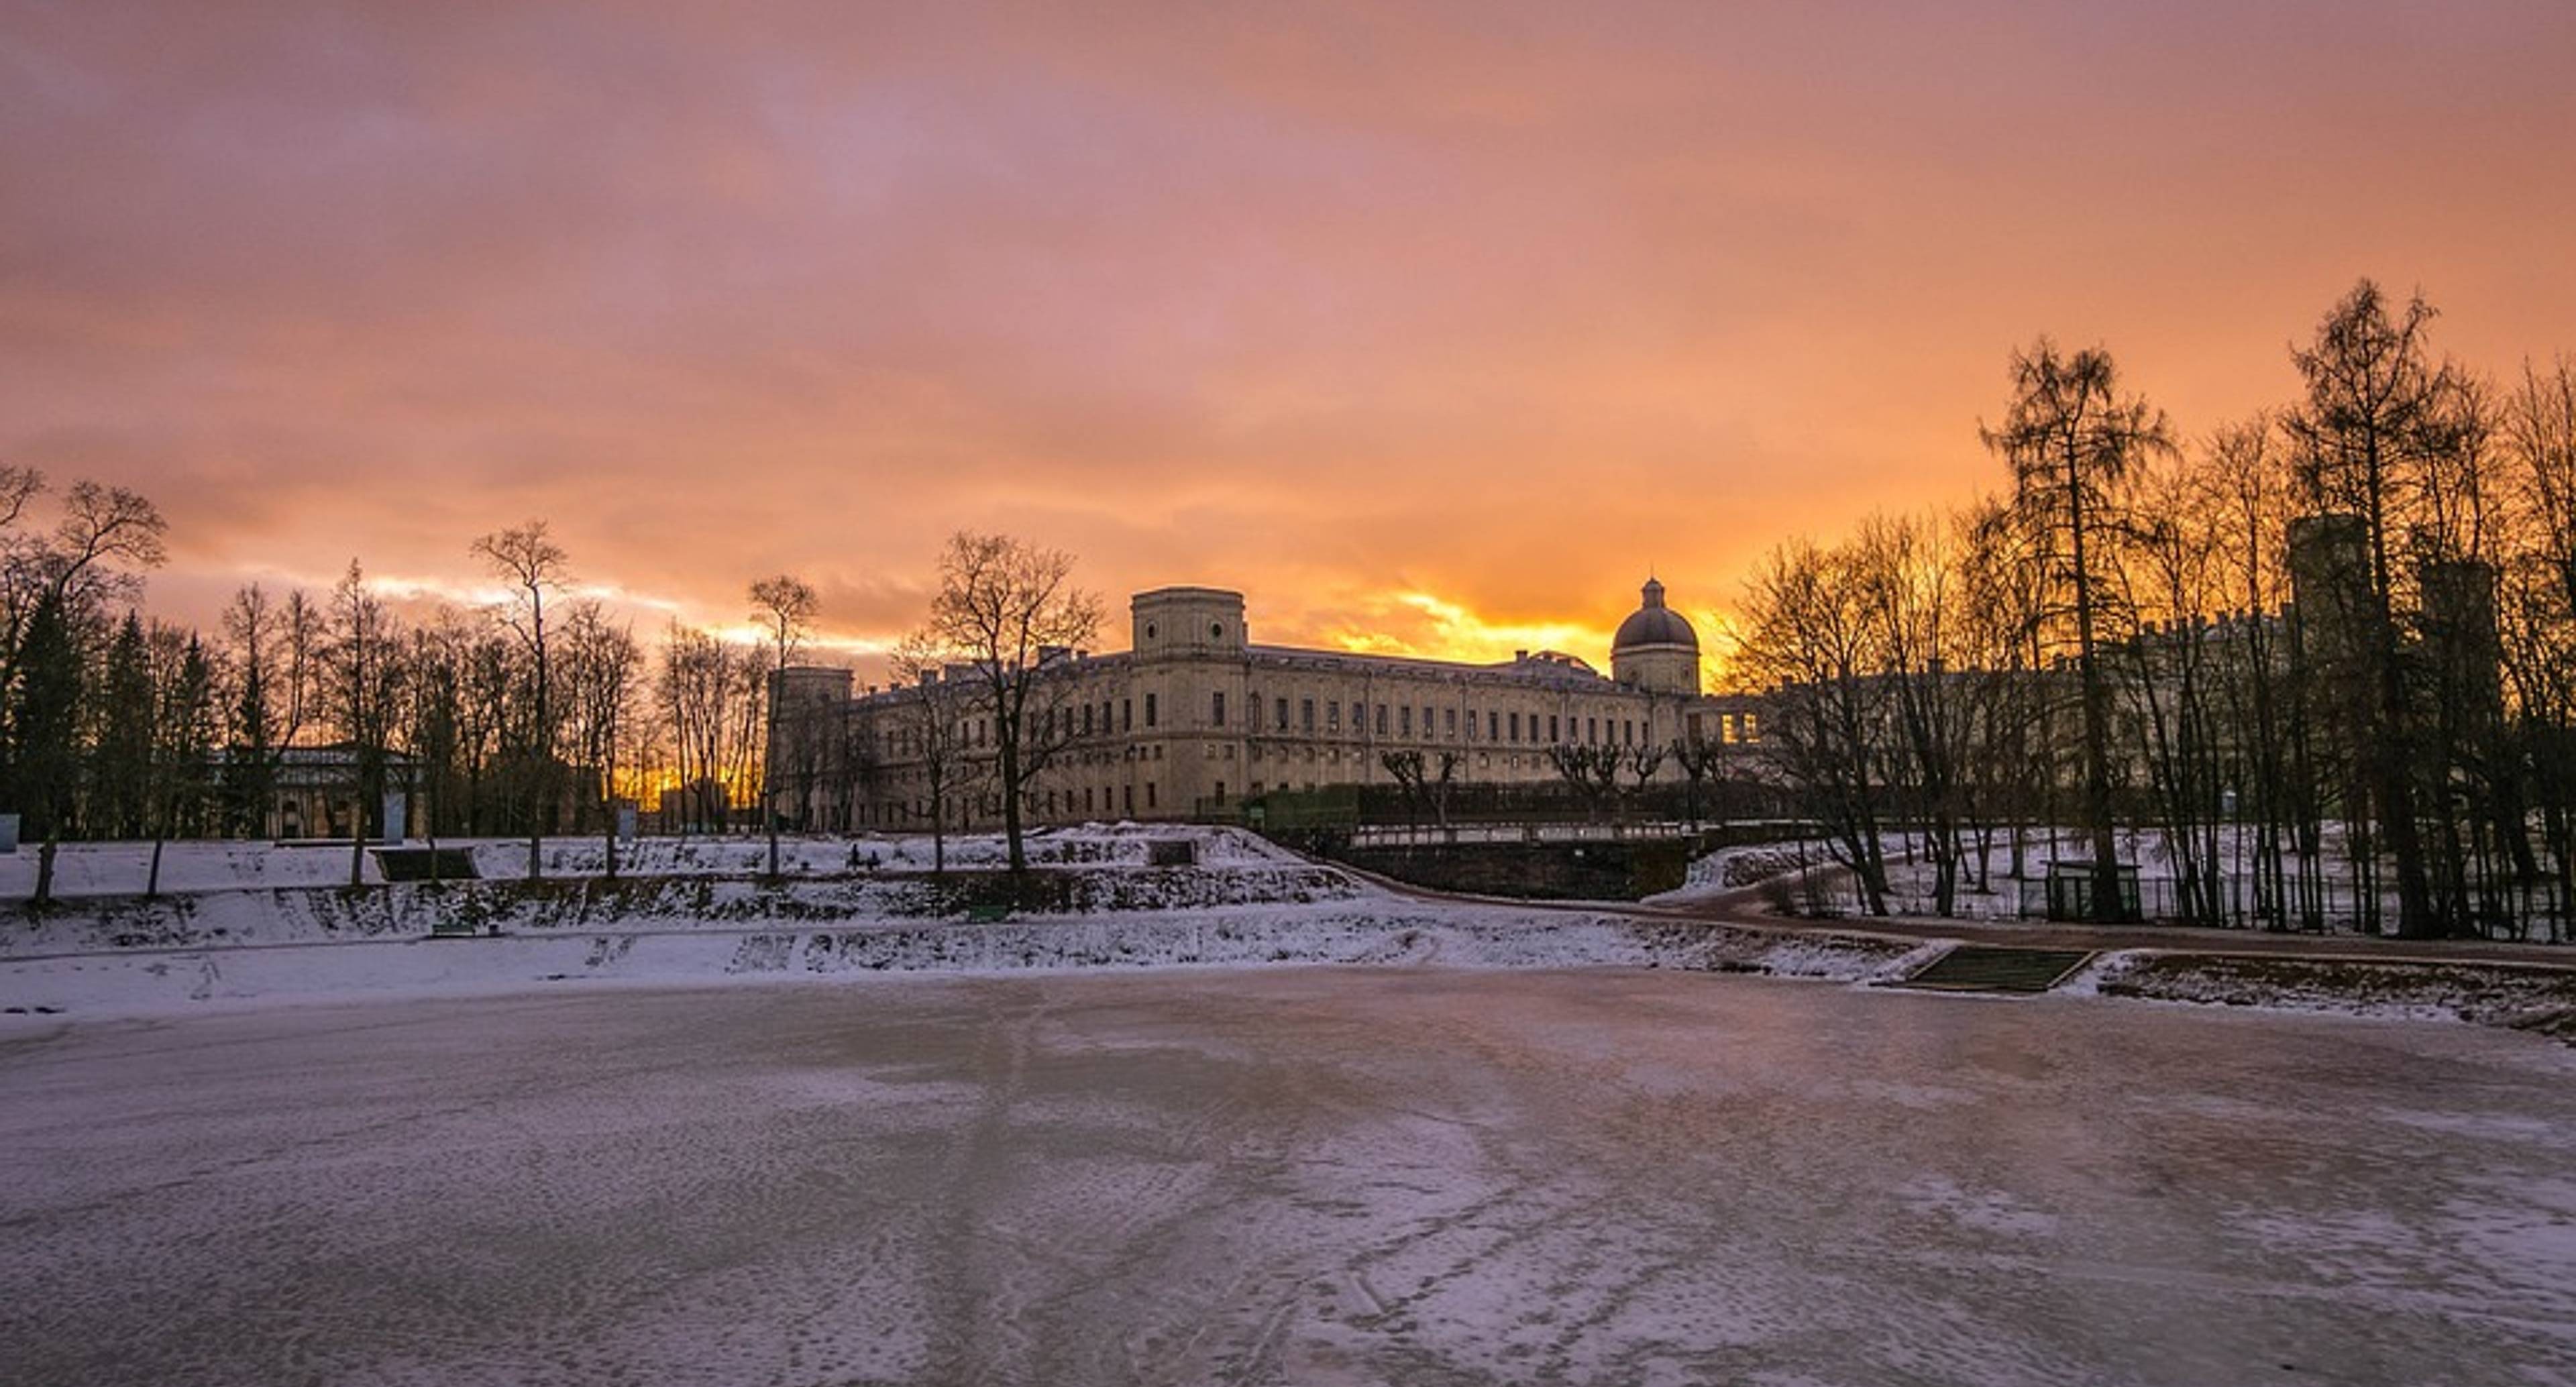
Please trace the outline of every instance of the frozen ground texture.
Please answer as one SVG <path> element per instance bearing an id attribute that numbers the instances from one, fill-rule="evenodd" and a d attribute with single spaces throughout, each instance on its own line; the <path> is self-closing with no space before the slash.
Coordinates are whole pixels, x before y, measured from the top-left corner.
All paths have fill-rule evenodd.
<path id="1" fill-rule="evenodd" d="M 1491 973 L 1432 968 L 872 980 L 865 985 L 413 1001 L 13 1031 L 0 1062 L 0 1359 L 13 1383 L 83 1384 L 1126 1383 L 2552 1384 L 2576 1382 L 2576 1056 L 2523 1035 L 2408 1022 L 2130 1007 L 2071 997 L 2008 1004 L 1665 972 Z"/>

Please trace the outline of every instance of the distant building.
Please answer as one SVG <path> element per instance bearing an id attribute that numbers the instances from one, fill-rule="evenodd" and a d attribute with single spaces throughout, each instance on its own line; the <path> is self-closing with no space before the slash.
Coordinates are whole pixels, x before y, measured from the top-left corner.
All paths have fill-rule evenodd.
<path id="1" fill-rule="evenodd" d="M 1461 785 L 1558 781 L 1550 747 L 1758 741 L 1760 729 L 1752 700 L 1702 694 L 1697 634 L 1650 579 L 1640 608 L 1617 628 L 1606 677 L 1577 656 L 1544 650 L 1488 665 L 1254 644 L 1242 593 L 1198 586 L 1156 589 L 1131 598 L 1131 648 L 1120 653 L 1045 652 L 1044 698 L 1033 701 L 1031 740 L 1059 745 L 1023 807 L 1030 823 L 1231 816 L 1249 795 L 1392 782 L 1385 753 L 1419 750 L 1433 769 L 1450 757 Z M 954 738 L 963 794 L 943 795 L 956 822 L 975 827 L 998 821 L 1001 805 L 987 773 L 995 752 L 990 717 L 974 703 L 975 670 L 957 668 L 919 685 L 851 695 L 845 672 L 788 670 L 772 784 L 782 786 L 781 816 L 817 827 L 904 828 L 925 825 L 932 810 L 923 719 L 935 711 Z M 1667 760 L 1654 779 L 1680 781 L 1678 760 Z M 805 712 L 795 732 L 784 715 L 791 702 Z"/>
<path id="2" fill-rule="evenodd" d="M 387 805 L 382 800 L 361 804 L 359 754 L 353 743 L 340 743 L 321 746 L 293 746 L 271 750 L 276 766 L 261 831 L 275 840 L 352 837 L 361 822 L 370 837 L 385 834 Z M 381 755 L 387 794 L 399 797 L 411 774 L 411 757 L 388 750 Z"/>

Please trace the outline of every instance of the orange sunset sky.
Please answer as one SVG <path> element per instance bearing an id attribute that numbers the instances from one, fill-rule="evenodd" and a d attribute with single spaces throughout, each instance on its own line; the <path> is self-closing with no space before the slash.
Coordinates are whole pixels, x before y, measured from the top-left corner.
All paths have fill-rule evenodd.
<path id="1" fill-rule="evenodd" d="M 1130 590 L 1193 581 L 1246 590 L 1255 638 L 1487 658 L 1552 645 L 1596 660 L 1651 564 L 1695 618 L 1726 608 L 1753 558 L 1792 531 L 1839 532 L 1865 510 L 1950 504 L 2000 479 L 1975 430 L 2003 407 L 2006 353 L 2040 333 L 2107 346 L 2188 435 L 2291 397 L 2289 346 L 2362 274 L 2440 305 L 2439 346 L 2497 373 L 2576 345 L 2576 4 L 2532 3 L 1744 4 L 600 4 L 0 1 L 0 459 L 142 489 L 173 522 L 153 610 L 202 622 L 246 579 L 325 586 L 354 555 L 397 592 L 474 596 L 471 537 L 536 515 L 550 519 L 584 582 L 661 621 L 741 622 L 747 580 L 786 569 L 818 585 L 829 651 L 862 657 L 920 618 L 943 535 L 995 528 L 1078 553 L 1083 582 L 1113 598 L 1112 649 Z"/>

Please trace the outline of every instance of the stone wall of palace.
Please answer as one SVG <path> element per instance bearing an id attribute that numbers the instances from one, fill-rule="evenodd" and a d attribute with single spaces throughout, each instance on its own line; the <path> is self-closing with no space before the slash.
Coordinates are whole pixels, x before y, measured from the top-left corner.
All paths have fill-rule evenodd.
<path id="1" fill-rule="evenodd" d="M 1450 756 L 1460 784 L 1533 783 L 1559 779 L 1548 749 L 1558 745 L 1668 746 L 1681 739 L 1757 741 L 1758 726 L 1746 700 L 1698 695 L 1694 669 L 1688 691 L 1616 683 L 1565 655 L 1525 655 L 1507 664 L 1481 665 L 1256 646 L 1247 641 L 1240 594 L 1186 587 L 1138 595 L 1131 609 L 1133 648 L 1115 654 L 1051 653 L 1026 711 L 1024 745 L 1046 747 L 1048 764 L 1033 783 L 1023 817 L 1034 824 L 1224 816 L 1266 791 L 1391 782 L 1387 752 L 1420 752 L 1432 773 Z M 994 739 L 970 670 L 954 670 L 937 683 L 864 695 L 839 704 L 853 772 L 844 785 L 788 792 L 812 823 L 836 828 L 919 828 L 929 823 L 931 725 L 951 746 L 944 800 L 953 826 L 980 827 L 999 821 Z M 1657 779 L 1680 779 L 1680 766 L 1668 758 Z"/>

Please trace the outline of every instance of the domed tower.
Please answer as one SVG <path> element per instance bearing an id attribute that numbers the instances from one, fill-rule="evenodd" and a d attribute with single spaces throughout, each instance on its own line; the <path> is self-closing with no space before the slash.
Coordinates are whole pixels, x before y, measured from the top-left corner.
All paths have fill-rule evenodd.
<path id="1" fill-rule="evenodd" d="M 1651 577 L 1642 588 L 1643 605 L 1619 626 L 1611 646 L 1611 673 L 1617 682 L 1653 692 L 1694 696 L 1700 692 L 1700 652 L 1695 632 L 1687 620 L 1665 605 L 1665 588 Z"/>

